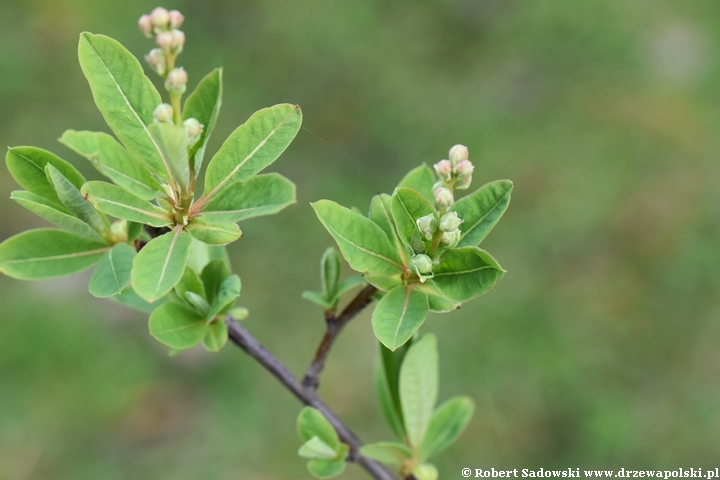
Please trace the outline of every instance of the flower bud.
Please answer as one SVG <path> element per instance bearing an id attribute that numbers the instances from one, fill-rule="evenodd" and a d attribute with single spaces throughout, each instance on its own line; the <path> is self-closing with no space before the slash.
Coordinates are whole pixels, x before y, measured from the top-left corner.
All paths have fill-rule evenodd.
<path id="1" fill-rule="evenodd" d="M 170 28 L 175 29 L 179 28 L 182 24 L 184 20 L 183 14 L 177 10 L 170 10 L 169 13 Z"/>
<path id="2" fill-rule="evenodd" d="M 444 208 L 451 206 L 454 202 L 454 197 L 452 191 L 447 188 L 443 187 L 438 187 L 433 190 L 435 200 L 439 207 Z"/>
<path id="3" fill-rule="evenodd" d="M 186 71 L 181 67 L 180 68 L 176 68 L 169 72 L 166 78 L 165 87 L 170 93 L 177 94 L 182 94 L 185 92 L 188 79 Z"/>
<path id="4" fill-rule="evenodd" d="M 445 180 L 450 180 L 452 172 L 453 166 L 449 160 L 442 160 L 434 165 L 434 169 L 439 177 Z"/>
<path id="5" fill-rule="evenodd" d="M 197 119 L 193 118 L 189 118 L 183 122 L 184 127 L 188 137 L 188 146 L 191 147 L 198 141 L 201 135 L 203 130 L 203 126 Z"/>
<path id="6" fill-rule="evenodd" d="M 469 155 L 468 149 L 463 145 L 458 144 L 452 147 L 449 152 L 449 158 L 450 162 L 454 165 L 463 160 L 467 160 Z"/>
<path id="7" fill-rule="evenodd" d="M 472 174 L 474 170 L 473 164 L 468 160 L 462 160 L 456 164 L 454 171 L 459 179 L 463 179 Z"/>
<path id="8" fill-rule="evenodd" d="M 449 212 L 442 216 L 440 223 L 440 229 L 445 232 L 450 232 L 458 228 L 464 221 L 457 216 L 459 215 L 455 212 Z"/>
<path id="9" fill-rule="evenodd" d="M 247 308 L 243 307 L 236 307 L 238 308 L 234 308 L 228 312 L 229 316 L 236 320 L 241 321 L 245 319 L 249 316 L 249 311 Z"/>
<path id="10" fill-rule="evenodd" d="M 148 38 L 152 38 L 152 20 L 150 15 L 145 14 L 140 17 L 138 22 L 138 26 L 142 33 Z"/>
<path id="11" fill-rule="evenodd" d="M 431 464 L 427 463 L 425 464 L 421 464 L 415 467 L 412 472 L 413 476 L 418 480 L 437 480 L 439 474 L 436 468 Z"/>
<path id="12" fill-rule="evenodd" d="M 145 57 L 145 59 L 147 62 L 155 72 L 162 76 L 166 73 L 166 61 L 165 56 L 161 49 L 155 48 L 150 51 Z"/>
<path id="13" fill-rule="evenodd" d="M 441 241 L 441 243 L 445 245 L 450 248 L 454 247 L 460 242 L 461 232 L 458 228 L 454 230 L 449 232 L 444 232 Z"/>
<path id="14" fill-rule="evenodd" d="M 168 31 L 164 31 L 157 34 L 156 39 L 156 44 L 161 48 L 163 52 L 168 52 L 172 49 L 173 45 L 173 34 Z"/>
<path id="15" fill-rule="evenodd" d="M 151 15 L 152 25 L 158 30 L 162 30 L 167 29 L 168 25 L 170 21 L 170 17 L 169 13 L 166 9 L 161 7 L 157 7 L 152 11 Z"/>
<path id="16" fill-rule="evenodd" d="M 411 261 L 412 265 L 418 274 L 422 275 L 432 273 L 432 259 L 428 256 L 424 254 L 417 254 L 412 257 Z"/>
<path id="17" fill-rule="evenodd" d="M 182 52 L 185 41 L 185 34 L 181 31 L 176 29 L 169 32 L 171 35 L 171 42 L 170 47 L 174 53 L 178 53 Z"/>
<path id="18" fill-rule="evenodd" d="M 470 185 L 472 180 L 472 176 L 470 175 L 460 180 L 455 184 L 455 188 L 459 190 L 468 189 Z"/>
<path id="19" fill-rule="evenodd" d="M 427 241 L 432 239 L 437 228 L 438 224 L 437 220 L 433 214 L 429 214 L 419 218 L 415 221 L 420 232 Z"/>
<path id="20" fill-rule="evenodd" d="M 173 108 L 170 104 L 162 103 L 155 109 L 153 113 L 154 121 L 157 123 L 172 123 L 173 119 Z"/>

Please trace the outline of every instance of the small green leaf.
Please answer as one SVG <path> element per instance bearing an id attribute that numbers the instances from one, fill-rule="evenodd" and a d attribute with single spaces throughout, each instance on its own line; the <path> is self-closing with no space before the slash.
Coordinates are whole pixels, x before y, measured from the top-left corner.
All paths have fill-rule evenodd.
<path id="1" fill-rule="evenodd" d="M 507 209 L 513 188 L 513 183 L 508 180 L 500 180 L 486 184 L 471 194 L 460 199 L 451 207 L 450 211 L 455 211 L 464 222 L 460 225 L 461 237 L 458 247 L 471 246 L 477 246 L 493 228 Z"/>
<path id="2" fill-rule="evenodd" d="M 342 267 L 340 257 L 337 252 L 333 247 L 328 247 L 321 258 L 321 272 L 320 270 L 322 290 L 326 297 L 324 298 L 331 299 L 335 296 L 340 280 L 340 276 L 342 271 Z"/>
<path id="3" fill-rule="evenodd" d="M 65 207 L 61 205 L 53 203 L 45 198 L 27 191 L 15 191 L 11 193 L 11 198 L 24 207 L 42 218 L 58 226 L 78 234 L 95 241 L 104 243 L 105 239 L 95 230 L 83 221 L 68 213 Z"/>
<path id="4" fill-rule="evenodd" d="M 322 441 L 335 450 L 339 449 L 340 443 L 338 435 L 334 428 L 318 409 L 310 407 L 304 407 L 299 414 L 297 422 L 297 427 L 298 433 L 302 440 L 306 442 L 312 438 L 317 436 Z"/>
<path id="5" fill-rule="evenodd" d="M 424 439 L 418 450 L 418 456 L 420 461 L 424 461 L 438 454 L 456 441 L 463 431 L 471 419 L 474 411 L 474 403 L 469 397 L 456 397 L 442 404 L 435 412 L 430 422 Z"/>
<path id="6" fill-rule="evenodd" d="M 429 311 L 427 295 L 421 291 L 413 289 L 410 285 L 396 287 L 388 292 L 378 303 L 372 315 L 372 325 L 376 336 L 389 350 L 395 350 L 406 342 L 423 323 Z"/>
<path id="7" fill-rule="evenodd" d="M 438 218 L 438 213 L 428 200 L 415 190 L 407 188 L 397 188 L 392 197 L 392 212 L 399 237 L 404 244 L 409 246 L 413 246 L 413 238 L 418 228 L 416 222 L 418 219 L 427 215 L 432 215 Z"/>
<path id="8" fill-rule="evenodd" d="M 98 210 L 114 217 L 127 220 L 150 225 L 156 227 L 160 227 L 172 224 L 172 220 L 169 213 L 147 201 L 136 196 L 124 189 L 106 182 L 98 181 L 90 181 L 85 184 L 81 191 Z"/>
<path id="9" fill-rule="evenodd" d="M 79 189 L 58 171 L 53 165 L 49 164 L 45 166 L 46 172 L 51 183 L 54 187 L 59 198 L 63 205 L 80 219 L 85 222 L 100 233 L 106 232 L 109 228 L 109 224 L 106 218 L 97 211 L 83 196 Z"/>
<path id="10" fill-rule="evenodd" d="M 175 287 L 175 291 L 180 298 L 185 298 L 186 292 L 192 292 L 204 298 L 205 294 L 204 286 L 199 276 L 193 268 L 189 265 L 186 265 L 182 278 Z"/>
<path id="11" fill-rule="evenodd" d="M 211 304 L 206 317 L 209 320 L 221 313 L 224 313 L 230 309 L 234 303 L 235 299 L 239 296 L 241 288 L 241 282 L 238 275 L 231 275 L 224 280 L 219 286 L 217 294 Z"/>
<path id="12" fill-rule="evenodd" d="M 361 455 L 388 465 L 399 467 L 407 460 L 411 459 L 414 456 L 412 450 L 403 444 L 395 442 L 377 442 L 379 443 L 368 444 L 361 446 L 359 451 Z"/>
<path id="13" fill-rule="evenodd" d="M 138 254 L 134 259 L 131 277 L 132 286 L 139 296 L 151 303 L 168 293 L 182 278 L 185 268 L 191 241 L 191 237 L 178 226 L 174 230 L 151 240 Z"/>
<path id="14" fill-rule="evenodd" d="M 368 285 L 362 275 L 353 275 L 342 280 L 338 285 L 336 293 L 334 298 L 338 298 L 345 293 L 353 289 L 358 287 Z"/>
<path id="15" fill-rule="evenodd" d="M 127 240 L 130 242 L 138 238 L 143 231 L 143 224 L 138 222 L 126 221 L 127 228 L 126 233 L 127 231 Z"/>
<path id="16" fill-rule="evenodd" d="M 206 299 L 202 296 L 195 293 L 191 291 L 186 291 L 183 298 L 188 304 L 191 307 L 200 315 L 206 318 L 209 310 L 209 305 Z"/>
<path id="17" fill-rule="evenodd" d="M 312 204 L 319 219 L 336 241 L 345 259 L 354 270 L 380 276 L 390 276 L 400 273 L 404 270 L 401 260 L 382 229 L 369 219 L 329 200 L 321 200 Z"/>
<path id="18" fill-rule="evenodd" d="M 202 79 L 196 88 L 186 101 L 183 110 L 183 119 L 194 118 L 200 122 L 203 126 L 203 130 L 199 139 L 190 149 L 189 155 L 196 175 L 200 171 L 207 143 L 215 125 L 220 110 L 222 95 L 222 68 L 217 68 Z"/>
<path id="19" fill-rule="evenodd" d="M 333 308 L 336 304 L 330 302 L 326 299 L 324 295 L 317 292 L 308 290 L 303 292 L 301 296 L 305 299 L 310 301 L 318 305 L 325 310 L 329 310 Z"/>
<path id="20" fill-rule="evenodd" d="M 502 276 L 504 271 L 492 256 L 477 247 L 464 247 L 455 249 L 447 249 L 440 258 L 440 263 L 433 268 L 434 276 L 432 282 L 442 295 L 454 302 L 463 303 L 490 290 Z"/>
<path id="21" fill-rule="evenodd" d="M 203 346 L 209 351 L 214 352 L 218 352 L 222 350 L 226 344 L 228 339 L 228 331 L 227 326 L 224 321 L 217 321 L 209 324 L 207 332 L 203 339 Z"/>
<path id="22" fill-rule="evenodd" d="M 310 459 L 335 459 L 337 455 L 335 449 L 331 447 L 321 440 L 318 436 L 314 436 L 302 445 L 298 451 L 298 455 L 303 458 Z"/>
<path id="23" fill-rule="evenodd" d="M 202 218 L 211 222 L 237 222 L 254 217 L 274 214 L 296 202 L 296 189 L 294 184 L 286 178 L 276 173 L 254 176 L 246 181 L 237 181 L 229 185 L 213 197 L 206 205 L 202 206 L 203 198 L 196 203 L 202 207 Z"/>
<path id="24" fill-rule="evenodd" d="M 17 279 L 33 280 L 50 278 L 77 273 L 95 264 L 110 247 L 105 244 L 88 239 L 71 232 L 54 229 L 37 229 L 24 232 L 9 238 L 0 244 L 0 272 Z"/>
<path id="25" fill-rule="evenodd" d="M 400 372 L 400 397 L 405 425 L 410 444 L 415 447 L 419 447 L 424 439 L 438 397 L 439 366 L 436 337 L 431 334 L 426 334 L 412 345 L 405 357 Z"/>
<path id="26" fill-rule="evenodd" d="M 120 293 L 130 282 L 130 274 L 133 260 L 136 255 L 135 249 L 126 243 L 118 243 L 105 253 L 92 275 L 89 282 L 89 290 L 92 295 L 102 298 L 106 298 Z"/>
<path id="27" fill-rule="evenodd" d="M 407 256 L 403 245 L 397 233 L 394 220 L 392 216 L 392 196 L 385 194 L 377 194 L 372 199 L 369 212 L 369 218 L 379 226 L 386 234 L 398 252 L 402 260 L 403 264 L 407 264 Z"/>
<path id="28" fill-rule="evenodd" d="M 432 188 L 436 180 L 435 175 L 431 168 L 424 163 L 422 165 L 412 170 L 402 179 L 398 185 L 398 188 L 410 188 L 419 192 L 428 200 L 433 201 L 434 199 L 432 191 Z"/>
<path id="29" fill-rule="evenodd" d="M 416 284 L 414 288 L 421 290 L 428 296 L 428 300 L 430 311 L 442 313 L 449 312 L 458 308 L 459 308 L 460 304 L 452 301 L 443 296 L 432 282 L 427 282 L 423 284 Z"/>
<path id="30" fill-rule="evenodd" d="M 204 286 L 206 297 L 209 303 L 213 303 L 215 300 L 222 284 L 231 274 L 228 264 L 224 259 L 214 259 L 207 263 L 207 264 L 203 269 L 200 276 Z"/>
<path id="31" fill-rule="evenodd" d="M 344 458 L 340 458 L 333 460 L 326 460 L 316 459 L 309 461 L 307 466 L 310 473 L 315 476 L 322 479 L 331 478 L 341 474 L 345 469 L 346 464 Z"/>
<path id="32" fill-rule="evenodd" d="M 110 300 L 114 301 L 120 304 L 149 314 L 165 303 L 167 297 L 161 299 L 152 304 L 149 303 L 137 295 L 130 285 L 117 295 L 110 297 Z"/>
<path id="33" fill-rule="evenodd" d="M 207 331 L 207 327 L 205 319 L 188 307 L 177 303 L 165 303 L 154 311 L 150 316 L 149 323 L 149 327 L 151 335 L 163 344 L 175 349 L 182 350 L 191 348 L 201 342 Z"/>
<path id="34" fill-rule="evenodd" d="M 149 130 L 161 155 L 166 161 L 170 168 L 171 173 L 173 177 L 183 190 L 188 188 L 189 181 L 188 137 L 184 127 L 168 123 L 154 123 L 149 126 Z"/>
<path id="35" fill-rule="evenodd" d="M 366 281 L 380 290 L 387 292 L 398 286 L 403 285 L 402 275 L 400 274 L 393 276 L 387 277 L 383 277 L 367 274 L 362 275 Z"/>
<path id="36" fill-rule="evenodd" d="M 401 440 L 404 436 L 404 430 L 400 416 L 400 407 L 395 407 L 386 376 L 382 364 L 378 363 L 375 368 L 374 377 L 374 383 L 379 404 L 383 417 L 395 436 Z"/>
<path id="37" fill-rule="evenodd" d="M 85 181 L 81 174 L 70 164 L 48 151 L 32 147 L 15 147 L 9 149 L 6 159 L 8 169 L 19 185 L 31 192 L 57 204 L 61 204 L 54 188 L 47 177 L 45 170 L 46 165 L 51 164 L 76 187 L 80 189 Z"/>
<path id="38" fill-rule="evenodd" d="M 152 200 L 163 189 L 152 177 L 150 173 L 116 140 L 106 133 L 98 132 L 66 130 L 58 141 L 85 158 L 101 173 L 110 178 L 113 182 L 139 197 L 145 200 Z"/>
<path id="39" fill-rule="evenodd" d="M 226 247 L 220 246 L 211 246 L 192 238 L 190 253 L 188 259 L 188 264 L 197 272 L 201 272 L 210 261 L 218 259 L 224 261 L 229 267 L 230 263 Z"/>
<path id="40" fill-rule="evenodd" d="M 225 245 L 235 241 L 241 237 L 242 233 L 238 226 L 234 222 L 214 223 L 209 223 L 202 220 L 202 217 L 192 219 L 189 224 L 185 227 L 186 231 L 194 238 L 204 243 L 211 245 Z"/>

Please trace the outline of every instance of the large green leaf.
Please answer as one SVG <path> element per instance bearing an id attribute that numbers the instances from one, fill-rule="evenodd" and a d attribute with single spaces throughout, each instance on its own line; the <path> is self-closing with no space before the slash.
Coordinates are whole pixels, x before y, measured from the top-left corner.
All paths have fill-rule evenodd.
<path id="1" fill-rule="evenodd" d="M 15 147 L 9 149 L 6 159 L 8 169 L 19 185 L 31 192 L 57 204 L 61 204 L 54 188 L 47 177 L 45 170 L 46 165 L 51 164 L 76 187 L 80 189 L 85 181 L 81 174 L 70 164 L 48 151 L 33 147 Z"/>
<path id="2" fill-rule="evenodd" d="M 146 301 L 137 295 L 130 285 L 120 293 L 111 297 L 109 299 L 120 304 L 149 314 L 165 303 L 167 297 L 159 300 L 152 304 Z"/>
<path id="3" fill-rule="evenodd" d="M 30 280 L 44 279 L 66 275 L 82 271 L 97 262 L 110 247 L 105 244 L 83 237 L 71 232 L 54 229 L 36 229 L 27 231 L 9 238 L 0 244 L 0 272 L 14 278 Z"/>
<path id="4" fill-rule="evenodd" d="M 134 195 L 125 189 L 109 183 L 100 181 L 90 181 L 85 184 L 81 191 L 92 204 L 100 211 L 117 218 L 150 225 L 156 227 L 160 227 L 172 224 L 173 221 L 169 213 L 147 201 Z"/>
<path id="5" fill-rule="evenodd" d="M 416 284 L 414 288 L 421 290 L 428 296 L 428 300 L 430 311 L 443 313 L 444 312 L 448 312 L 459 308 L 460 304 L 452 301 L 443 296 L 432 282 L 426 282 L 423 284 Z"/>
<path id="6" fill-rule="evenodd" d="M 395 247 L 405 265 L 407 262 L 407 254 L 403 245 L 397 233 L 394 220 L 392 216 L 392 196 L 385 194 L 377 194 L 372 198 L 369 213 L 369 218 L 379 226 L 386 234 L 391 242 Z"/>
<path id="7" fill-rule="evenodd" d="M 215 125 L 220 110 L 222 95 L 222 68 L 217 68 L 202 79 L 196 88 L 186 101 L 183 110 L 183 119 L 194 118 L 200 122 L 203 126 L 203 130 L 199 139 L 190 149 L 189 155 L 196 175 L 199 173 L 202 163 L 207 143 Z"/>
<path id="8" fill-rule="evenodd" d="M 416 221 L 420 218 L 429 215 L 433 215 L 437 219 L 438 213 L 428 200 L 415 190 L 408 188 L 397 188 L 392 197 L 392 212 L 398 235 L 402 242 L 409 246 L 413 245 L 413 237 L 417 230 L 417 225 Z"/>
<path id="9" fill-rule="evenodd" d="M 210 199 L 224 187 L 238 180 L 244 181 L 258 173 L 277 159 L 289 145 L 296 135 L 301 125 L 302 119 L 301 109 L 297 105 L 282 104 L 256 111 L 247 122 L 239 127 L 231 134 L 208 164 L 205 181 L 204 199 Z"/>
<path id="10" fill-rule="evenodd" d="M 224 321 L 216 321 L 209 324 L 205 335 L 203 338 L 203 344 L 208 351 L 217 352 L 221 351 L 227 343 L 228 337 L 228 331 L 227 326 Z"/>
<path id="11" fill-rule="evenodd" d="M 416 330 L 422 325 L 429 311 L 427 295 L 409 285 L 401 285 L 389 291 L 378 303 L 372 315 L 372 324 L 376 337 L 389 349 L 394 351 L 410 339 Z"/>
<path id="12" fill-rule="evenodd" d="M 165 303 L 155 310 L 151 315 L 149 321 L 149 329 L 152 336 L 162 343 L 172 348 L 180 350 L 191 348 L 201 342 L 206 333 L 208 328 L 205 320 L 193 310 L 181 304 L 175 303 Z"/>
<path id="13" fill-rule="evenodd" d="M 304 407 L 298 415 L 297 424 L 297 430 L 299 435 L 305 443 L 314 437 L 318 437 L 322 441 L 333 449 L 337 450 L 340 445 L 340 440 L 334 428 L 318 409 L 310 407 Z"/>
<path id="14" fill-rule="evenodd" d="M 147 170 L 116 140 L 106 133 L 98 132 L 67 130 L 63 134 L 59 141 L 75 152 L 88 160 L 96 169 L 109 178 L 115 183 L 137 196 L 146 200 L 152 200 L 162 189 Z"/>
<path id="15" fill-rule="evenodd" d="M 436 180 L 434 172 L 427 164 L 423 163 L 422 165 L 412 170 L 402 179 L 398 185 L 398 188 L 410 188 L 418 191 L 426 198 L 431 201 L 434 200 L 432 188 Z"/>
<path id="16" fill-rule="evenodd" d="M 154 110 L 161 102 L 160 95 L 151 82 L 144 74 L 142 67 L 136 58 L 118 42 L 106 36 L 81 33 L 79 45 L 79 57 L 81 68 L 90 85 L 96 105 L 112 130 L 125 147 L 151 172 L 169 181 L 171 176 L 171 170 L 167 160 L 161 156 L 160 150 L 147 127 L 152 124 Z"/>
<path id="17" fill-rule="evenodd" d="M 130 278 L 133 260 L 136 255 L 135 249 L 126 243 L 118 243 L 105 253 L 98 264 L 90 279 L 88 287 L 91 294 L 97 297 L 104 298 L 119 294 L 130 282 Z"/>
<path id="18" fill-rule="evenodd" d="M 336 203 L 328 200 L 321 200 L 312 204 L 319 219 L 336 241 L 344 257 L 353 269 L 360 272 L 367 272 L 373 275 L 390 276 L 400 273 L 405 269 L 397 252 L 392 246 L 384 231 L 371 220 Z"/>
<path id="19" fill-rule="evenodd" d="M 474 403 L 469 397 L 456 397 L 446 402 L 437 409 L 433 415 L 428 427 L 425 437 L 419 448 L 418 454 L 420 461 L 424 461 L 436 455 L 456 441 L 469 422 L 472 417 L 474 409 Z"/>
<path id="20" fill-rule="evenodd" d="M 374 379 L 374 383 L 379 404 L 382 415 L 389 427 L 398 439 L 404 438 L 404 429 L 402 425 L 402 420 L 400 414 L 400 409 L 394 405 L 388 383 L 387 377 L 383 369 L 383 365 L 379 363 L 375 366 Z"/>
<path id="21" fill-rule="evenodd" d="M 95 230 L 83 221 L 68 213 L 65 207 L 54 203 L 43 197 L 27 191 L 15 191 L 11 193 L 11 198 L 24 207 L 42 218 L 58 226 L 76 233 L 92 240 L 103 243 L 105 242 L 104 238 Z"/>
<path id="22" fill-rule="evenodd" d="M 502 276 L 504 271 L 493 257 L 483 250 L 476 247 L 465 247 L 454 249 L 448 249 L 441 255 L 439 264 L 433 267 L 434 276 L 431 281 L 443 296 L 454 302 L 463 303 L 490 290 Z"/>
<path id="23" fill-rule="evenodd" d="M 149 126 L 149 130 L 162 156 L 170 167 L 171 172 L 173 177 L 185 192 L 190 183 L 188 148 L 188 137 L 184 127 L 168 123 L 155 123 Z"/>
<path id="24" fill-rule="evenodd" d="M 400 374 L 400 396 L 405 426 L 410 444 L 415 447 L 419 447 L 423 441 L 437 401 L 439 377 L 439 364 L 436 337 L 431 334 L 426 334 L 411 346 L 403 361 Z"/>
<path id="25" fill-rule="evenodd" d="M 460 226 L 461 238 L 457 246 L 477 246 L 493 228 L 507 209 L 513 188 L 513 183 L 508 180 L 498 180 L 487 184 L 481 187 L 473 193 L 458 200 L 449 211 L 456 211 L 459 217 L 465 221 Z"/>
<path id="26" fill-rule="evenodd" d="M 242 233 L 238 226 L 234 222 L 212 223 L 203 221 L 202 217 L 192 219 L 185 228 L 187 232 L 196 239 L 210 245 L 226 245 L 237 240 L 241 237 Z"/>
<path id="27" fill-rule="evenodd" d="M 54 187 L 59 198 L 63 205 L 80 219 L 85 222 L 97 231 L 101 233 L 105 232 L 109 230 L 109 224 L 107 218 L 96 210 L 84 197 L 80 190 L 74 185 L 58 170 L 53 165 L 49 164 L 45 168 L 49 179 Z"/>
<path id="28" fill-rule="evenodd" d="M 174 230 L 151 240 L 142 249 L 134 259 L 131 277 L 132 286 L 139 296 L 151 303 L 168 293 L 180 280 L 184 272 L 191 242 L 191 238 L 189 234 L 183 232 L 180 227 L 176 227 Z"/>
<path id="29" fill-rule="evenodd" d="M 237 222 L 254 217 L 273 214 L 296 202 L 296 189 L 294 184 L 286 178 L 276 173 L 254 176 L 246 181 L 238 181 L 229 185 L 216 195 L 206 204 L 202 208 L 202 217 L 210 222 Z"/>

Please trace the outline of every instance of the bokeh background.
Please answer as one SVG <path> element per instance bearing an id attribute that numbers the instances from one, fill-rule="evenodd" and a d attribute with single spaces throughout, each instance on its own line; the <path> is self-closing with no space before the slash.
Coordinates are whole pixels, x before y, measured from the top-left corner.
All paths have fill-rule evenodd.
<path id="1" fill-rule="evenodd" d="M 226 96 L 210 152 L 256 109 L 285 101 L 302 105 L 306 128 L 272 169 L 298 183 L 298 204 L 275 216 L 244 222 L 245 238 L 230 247 L 233 265 L 244 281 L 241 303 L 252 310 L 246 326 L 299 375 L 305 369 L 323 329 L 321 311 L 300 298 L 302 290 L 318 287 L 318 258 L 331 242 L 307 203 L 324 197 L 365 210 L 373 193 L 390 191 L 409 168 L 443 159 L 454 143 L 466 144 L 476 165 L 475 184 L 508 177 L 517 185 L 507 214 L 483 244 L 509 272 L 492 292 L 448 315 L 431 315 L 422 330 L 437 332 L 441 354 L 441 399 L 463 393 L 477 400 L 477 413 L 461 441 L 436 460 L 443 479 L 460 478 L 460 468 L 715 468 L 720 461 L 720 92 L 720 3 L 712 1 L 612 0 L 400 0 L 396 1 L 174 0 L 164 6 L 185 12 L 188 43 L 179 63 L 189 71 L 191 87 L 212 67 L 224 65 Z M 0 277 L 0 478 L 12 480 L 308 479 L 294 426 L 299 403 L 233 346 L 216 355 L 192 351 L 173 358 L 147 334 L 146 317 L 87 294 L 87 273 L 54 281 L 30 283 Z M 75 57 L 78 34 L 85 30 L 114 36 L 139 57 L 153 46 L 136 29 L 137 18 L 157 5 L 146 0 L 1 0 L 0 5 L 0 144 L 44 146 L 71 161 L 89 177 L 97 177 L 89 165 L 54 141 L 66 128 L 106 130 Z M 347 329 L 333 352 L 319 392 L 366 441 L 389 439 L 389 431 L 381 422 L 370 382 L 375 349 L 367 311 Z M 0 239 L 45 224 L 7 198 L 16 185 L 4 167 L 0 168 Z M 342 479 L 367 478 L 352 465 Z"/>

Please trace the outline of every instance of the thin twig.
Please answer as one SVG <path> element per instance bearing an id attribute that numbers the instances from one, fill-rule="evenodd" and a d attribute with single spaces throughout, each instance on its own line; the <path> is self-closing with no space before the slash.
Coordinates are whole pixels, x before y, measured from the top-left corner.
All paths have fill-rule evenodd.
<path id="1" fill-rule="evenodd" d="M 358 438 L 314 392 L 304 388 L 302 384 L 289 370 L 240 324 L 230 317 L 226 318 L 230 340 L 238 346 L 279 380 L 282 385 L 304 404 L 313 407 L 320 411 L 336 430 L 341 440 L 349 445 L 351 450 L 348 456 L 348 461 L 356 461 L 371 476 L 377 480 L 396 480 L 396 478 L 379 463 L 360 455 L 358 451 L 362 443 Z"/>
<path id="2" fill-rule="evenodd" d="M 356 295 L 356 296 L 345 308 L 338 316 L 333 312 L 326 314 L 326 331 L 317 349 L 311 364 L 305 374 L 302 381 L 302 385 L 310 391 L 316 391 L 319 386 L 319 377 L 323 370 L 328 354 L 339 334 L 345 326 L 349 322 L 372 301 L 373 294 L 378 290 L 373 285 L 368 285 Z"/>

